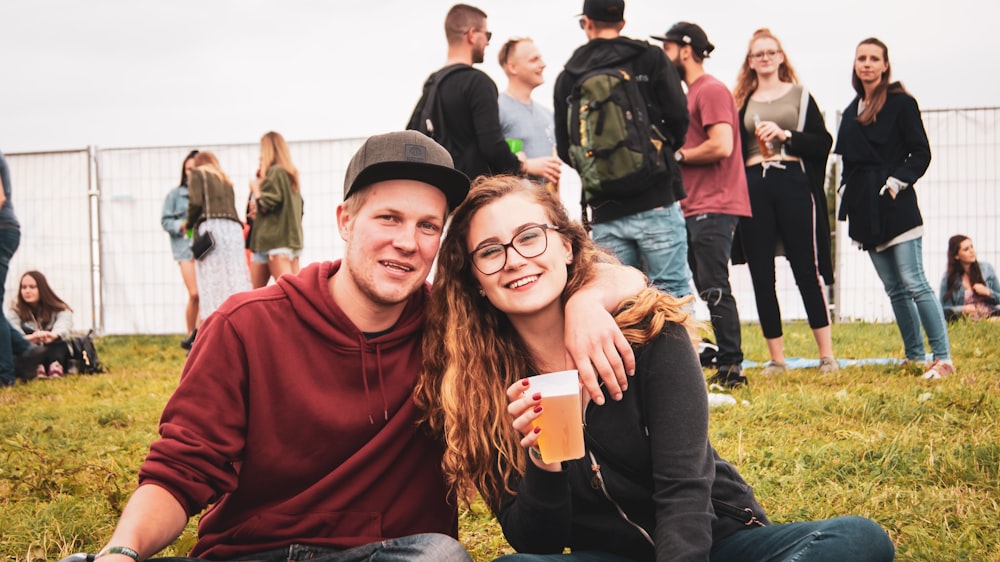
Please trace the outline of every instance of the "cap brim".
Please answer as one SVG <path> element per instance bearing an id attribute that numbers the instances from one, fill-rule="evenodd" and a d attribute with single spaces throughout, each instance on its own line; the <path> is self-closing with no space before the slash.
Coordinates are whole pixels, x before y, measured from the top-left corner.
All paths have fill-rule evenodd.
<path id="1" fill-rule="evenodd" d="M 662 36 L 650 35 L 652 36 L 648 36 L 652 39 L 662 41 L 668 41 L 667 37 L 663 36 Z"/>
<path id="2" fill-rule="evenodd" d="M 448 205 L 450 211 L 454 210 L 467 196 L 470 186 L 470 179 L 463 173 L 455 169 L 435 164 L 420 162 L 393 161 L 377 163 L 366 168 L 356 177 L 344 198 L 359 189 L 381 181 L 398 180 L 411 180 L 423 182 L 435 186 L 445 194 Z"/>

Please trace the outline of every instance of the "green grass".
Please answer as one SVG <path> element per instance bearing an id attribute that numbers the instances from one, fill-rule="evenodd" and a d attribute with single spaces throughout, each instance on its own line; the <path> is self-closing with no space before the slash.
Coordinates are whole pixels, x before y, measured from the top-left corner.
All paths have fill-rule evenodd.
<path id="1" fill-rule="evenodd" d="M 712 411 L 712 442 L 723 456 L 739 467 L 775 523 L 852 513 L 874 518 L 890 532 L 900 561 L 949 560 L 1000 561 L 1000 533 L 996 532 L 1000 503 L 1000 323 L 956 324 L 949 327 L 957 374 L 942 381 L 925 381 L 897 366 L 850 367 L 823 377 L 814 370 L 800 370 L 766 380 L 749 371 L 751 386 L 733 394 L 745 404 Z M 0 555 L 16 561 L 56 560 L 75 551 L 95 551 L 110 534 L 118 514 L 135 485 L 137 471 L 155 434 L 159 412 L 176 384 L 184 358 L 176 337 L 107 337 L 98 342 L 102 360 L 111 368 L 108 374 L 35 382 L 0 391 Z M 849 323 L 833 326 L 835 348 L 841 358 L 902 357 L 900 338 L 894 325 Z M 488 560 L 509 550 L 495 522 L 480 501 L 461 514 L 461 538 L 477 560 Z M 809 326 L 797 323 L 786 326 L 786 355 L 816 357 Z M 756 325 L 745 325 L 744 344 L 748 360 L 767 360 L 765 344 Z M 178 541 L 162 554 L 183 554 L 195 542 L 194 520 Z"/>

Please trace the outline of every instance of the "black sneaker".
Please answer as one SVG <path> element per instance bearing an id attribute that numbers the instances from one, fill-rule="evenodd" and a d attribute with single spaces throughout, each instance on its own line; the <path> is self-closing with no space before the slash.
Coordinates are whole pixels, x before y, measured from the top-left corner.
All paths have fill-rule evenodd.
<path id="1" fill-rule="evenodd" d="M 715 375 L 711 376 L 708 380 L 709 388 L 723 391 L 735 389 L 749 384 L 746 378 L 742 373 L 741 365 L 726 365 L 720 366 Z"/>

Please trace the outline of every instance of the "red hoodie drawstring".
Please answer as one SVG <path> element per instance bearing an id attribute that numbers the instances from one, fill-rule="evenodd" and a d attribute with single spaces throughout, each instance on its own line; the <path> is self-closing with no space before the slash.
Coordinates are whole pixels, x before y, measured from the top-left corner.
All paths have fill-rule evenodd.
<path id="1" fill-rule="evenodd" d="M 385 421 L 388 421 L 388 405 L 385 393 L 385 389 L 381 357 L 381 348 L 380 344 L 376 344 L 376 350 L 377 370 L 379 378 L 380 392 L 383 403 Z"/>
<path id="2" fill-rule="evenodd" d="M 366 403 L 369 414 L 369 420 L 371 425 L 374 425 L 374 420 L 372 414 L 372 410 L 370 396 L 370 391 L 367 376 L 366 355 L 365 350 L 366 342 L 363 336 L 359 336 L 359 341 L 361 349 L 362 375 L 366 399 Z"/>

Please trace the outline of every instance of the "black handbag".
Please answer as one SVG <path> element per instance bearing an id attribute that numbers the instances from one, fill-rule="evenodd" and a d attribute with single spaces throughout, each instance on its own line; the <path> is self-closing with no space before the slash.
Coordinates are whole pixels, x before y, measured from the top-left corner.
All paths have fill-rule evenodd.
<path id="1" fill-rule="evenodd" d="M 200 260 L 204 258 L 215 247 L 215 240 L 211 231 L 207 229 L 195 237 L 191 244 L 192 253 L 195 259 Z M 203 178 L 204 186 L 202 192 L 205 203 L 205 215 L 206 219 L 211 215 L 208 207 L 209 197 L 207 193 L 208 182 L 207 175 L 203 171 Z"/>
<path id="2" fill-rule="evenodd" d="M 194 258 L 200 260 L 210 252 L 215 247 L 215 240 L 211 231 L 207 230 L 197 236 L 193 241 L 191 247 Z"/>

